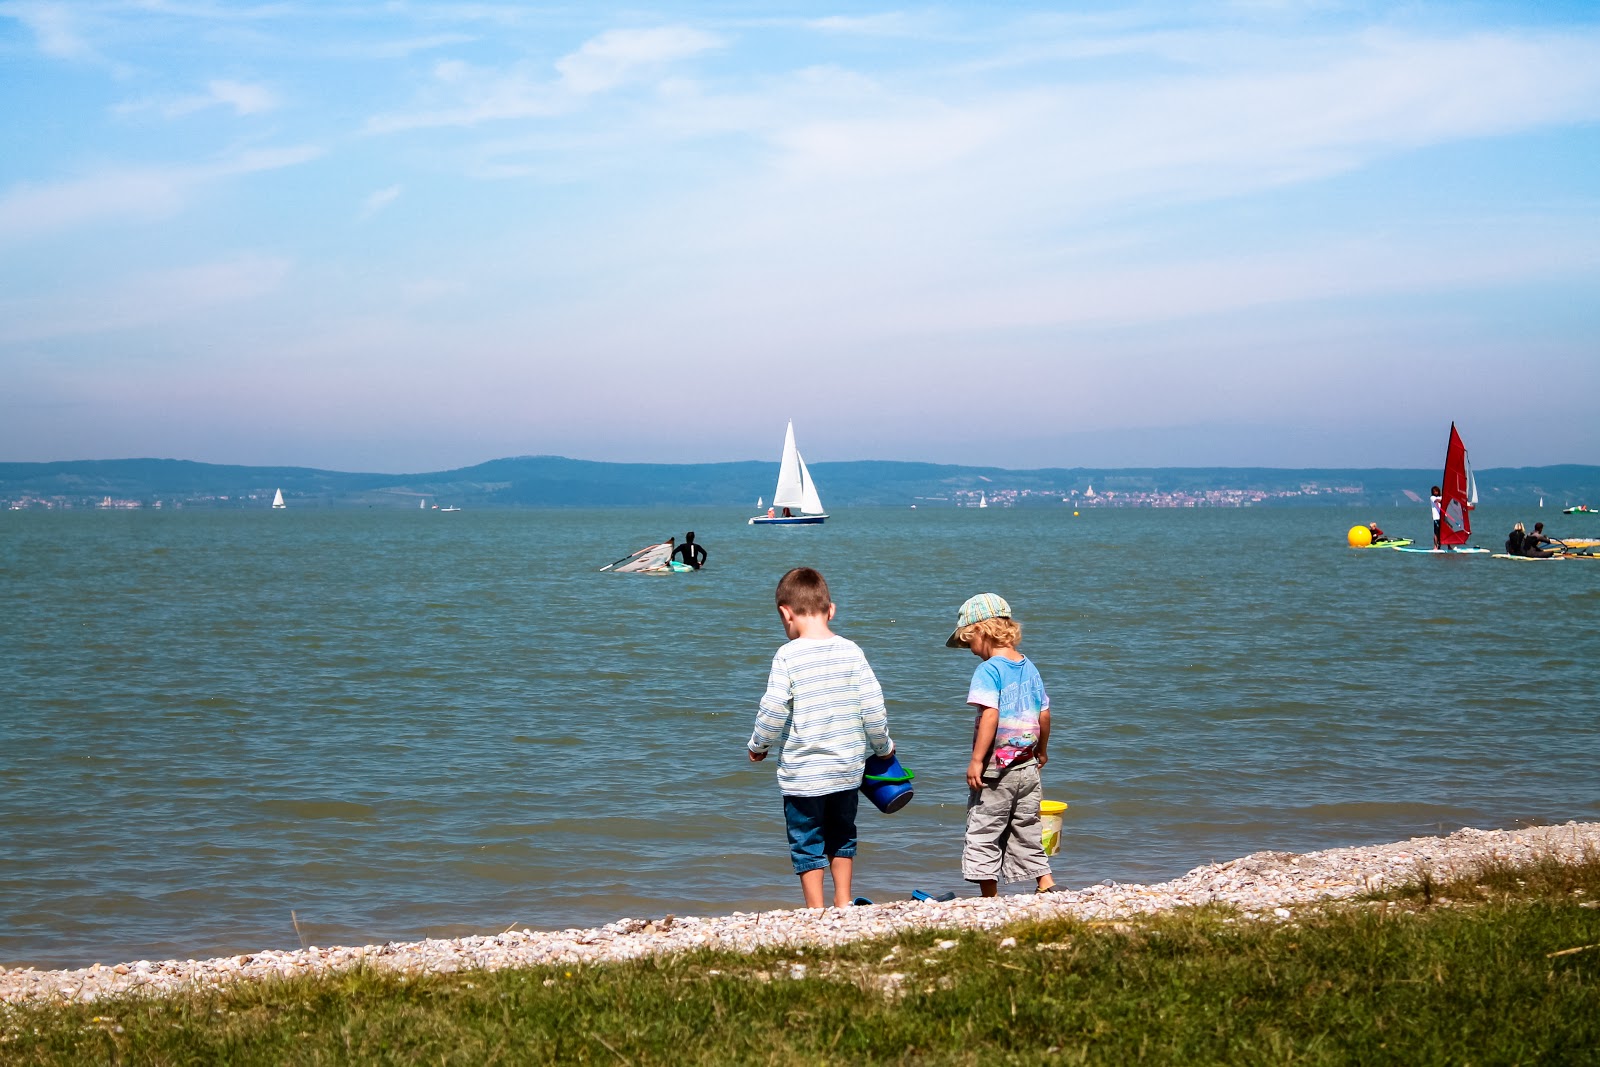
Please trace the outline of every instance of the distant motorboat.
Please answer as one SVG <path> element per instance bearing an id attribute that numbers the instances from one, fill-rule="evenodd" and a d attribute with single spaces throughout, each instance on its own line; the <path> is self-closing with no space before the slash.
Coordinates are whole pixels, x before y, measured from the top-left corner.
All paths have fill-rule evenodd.
<path id="1" fill-rule="evenodd" d="M 458 512 L 463 509 L 457 506 L 447 506 L 439 510 L 443 512 Z"/>

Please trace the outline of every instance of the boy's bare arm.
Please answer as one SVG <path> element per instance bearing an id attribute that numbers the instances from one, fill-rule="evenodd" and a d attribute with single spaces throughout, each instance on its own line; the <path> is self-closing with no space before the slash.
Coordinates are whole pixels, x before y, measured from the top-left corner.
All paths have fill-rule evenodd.
<path id="1" fill-rule="evenodd" d="M 1040 728 L 1039 733 L 1039 738 L 1035 747 L 1035 757 L 1037 765 L 1042 769 L 1048 761 L 1047 748 L 1050 732 L 1050 715 L 1049 708 L 1041 709 L 1039 717 Z"/>
<path id="2" fill-rule="evenodd" d="M 973 750 L 966 777 L 969 788 L 976 790 L 982 787 L 982 773 L 993 745 L 998 723 L 998 709 L 993 707 L 982 707 L 974 741 Z"/>

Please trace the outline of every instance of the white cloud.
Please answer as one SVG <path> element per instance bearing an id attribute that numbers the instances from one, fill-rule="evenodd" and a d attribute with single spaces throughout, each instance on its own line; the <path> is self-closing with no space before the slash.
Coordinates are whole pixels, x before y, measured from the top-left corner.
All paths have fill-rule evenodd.
<path id="1" fill-rule="evenodd" d="M 398 185 L 392 185 L 372 192 L 364 201 L 358 216 L 359 220 L 364 221 L 371 218 L 385 209 L 396 201 L 402 193 L 402 188 Z"/>
<path id="2" fill-rule="evenodd" d="M 487 122 L 524 118 L 550 118 L 570 113 L 583 99 L 655 76 L 663 76 L 674 64 L 722 46 L 721 38 L 687 27 L 664 27 L 646 30 L 614 30 L 600 34 L 556 62 L 557 77 L 551 78 L 545 70 L 524 62 L 504 69 L 479 67 L 459 60 L 440 61 L 433 70 L 433 81 L 419 107 L 408 110 L 381 114 L 368 119 L 365 132 L 382 134 L 437 127 L 469 127 Z"/>
<path id="3" fill-rule="evenodd" d="M 910 34 L 916 29 L 916 24 L 903 12 L 888 12 L 873 15 L 861 16 L 830 16 L 809 20 L 806 25 L 815 30 L 831 34 L 870 36 L 902 36 Z"/>
<path id="4" fill-rule="evenodd" d="M 580 96 L 610 90 L 656 72 L 673 63 L 721 47 L 722 41 L 719 37 L 688 27 L 662 27 L 642 30 L 612 30 L 598 35 L 556 63 L 564 88 Z"/>
<path id="5" fill-rule="evenodd" d="M 41 51 L 55 58 L 66 59 L 96 58 L 94 51 L 83 38 L 76 12 L 71 4 L 50 2 L 23 2 L 0 3 L 0 16 L 16 19 L 26 25 L 33 34 Z"/>
<path id="6" fill-rule="evenodd" d="M 179 118 L 214 107 L 231 108 L 237 116 L 261 114 L 275 110 L 281 105 L 277 95 L 264 86 L 222 79 L 208 81 L 204 92 L 178 97 L 150 98 L 119 104 L 114 110 L 121 115 L 152 111 L 168 118 Z"/>
<path id="7" fill-rule="evenodd" d="M 263 149 L 244 152 L 209 164 L 160 168 L 127 168 L 49 185 L 17 185 L 0 195 L 0 242 L 20 240 L 96 221 L 148 222 L 176 216 L 195 189 L 229 177 L 292 166 L 317 158 L 321 150 L 306 146 L 277 149 Z"/>
<path id="8" fill-rule="evenodd" d="M 278 99 L 272 91 L 262 86 L 220 79 L 209 82 L 207 87 L 209 98 L 215 103 L 233 108 L 237 115 L 253 115 L 275 110 L 279 105 Z"/>

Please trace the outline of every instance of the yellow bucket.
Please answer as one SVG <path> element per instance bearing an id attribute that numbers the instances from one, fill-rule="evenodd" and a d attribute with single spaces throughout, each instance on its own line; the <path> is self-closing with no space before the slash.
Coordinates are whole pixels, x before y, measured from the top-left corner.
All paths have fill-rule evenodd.
<path id="1" fill-rule="evenodd" d="M 1069 808 L 1065 802 L 1043 800 L 1040 805 L 1043 849 L 1046 855 L 1055 855 L 1059 850 L 1063 813 Z"/>

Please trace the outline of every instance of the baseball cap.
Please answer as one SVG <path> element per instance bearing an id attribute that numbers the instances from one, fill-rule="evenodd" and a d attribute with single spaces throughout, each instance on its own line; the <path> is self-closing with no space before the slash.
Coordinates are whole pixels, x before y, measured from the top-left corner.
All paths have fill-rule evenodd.
<path id="1" fill-rule="evenodd" d="M 956 636 L 962 628 L 987 618 L 1012 618 L 1011 608 L 1005 599 L 994 593 L 982 593 L 974 596 L 965 601 L 959 610 L 956 629 L 946 641 L 946 648 L 961 648 L 968 647 Z"/>

